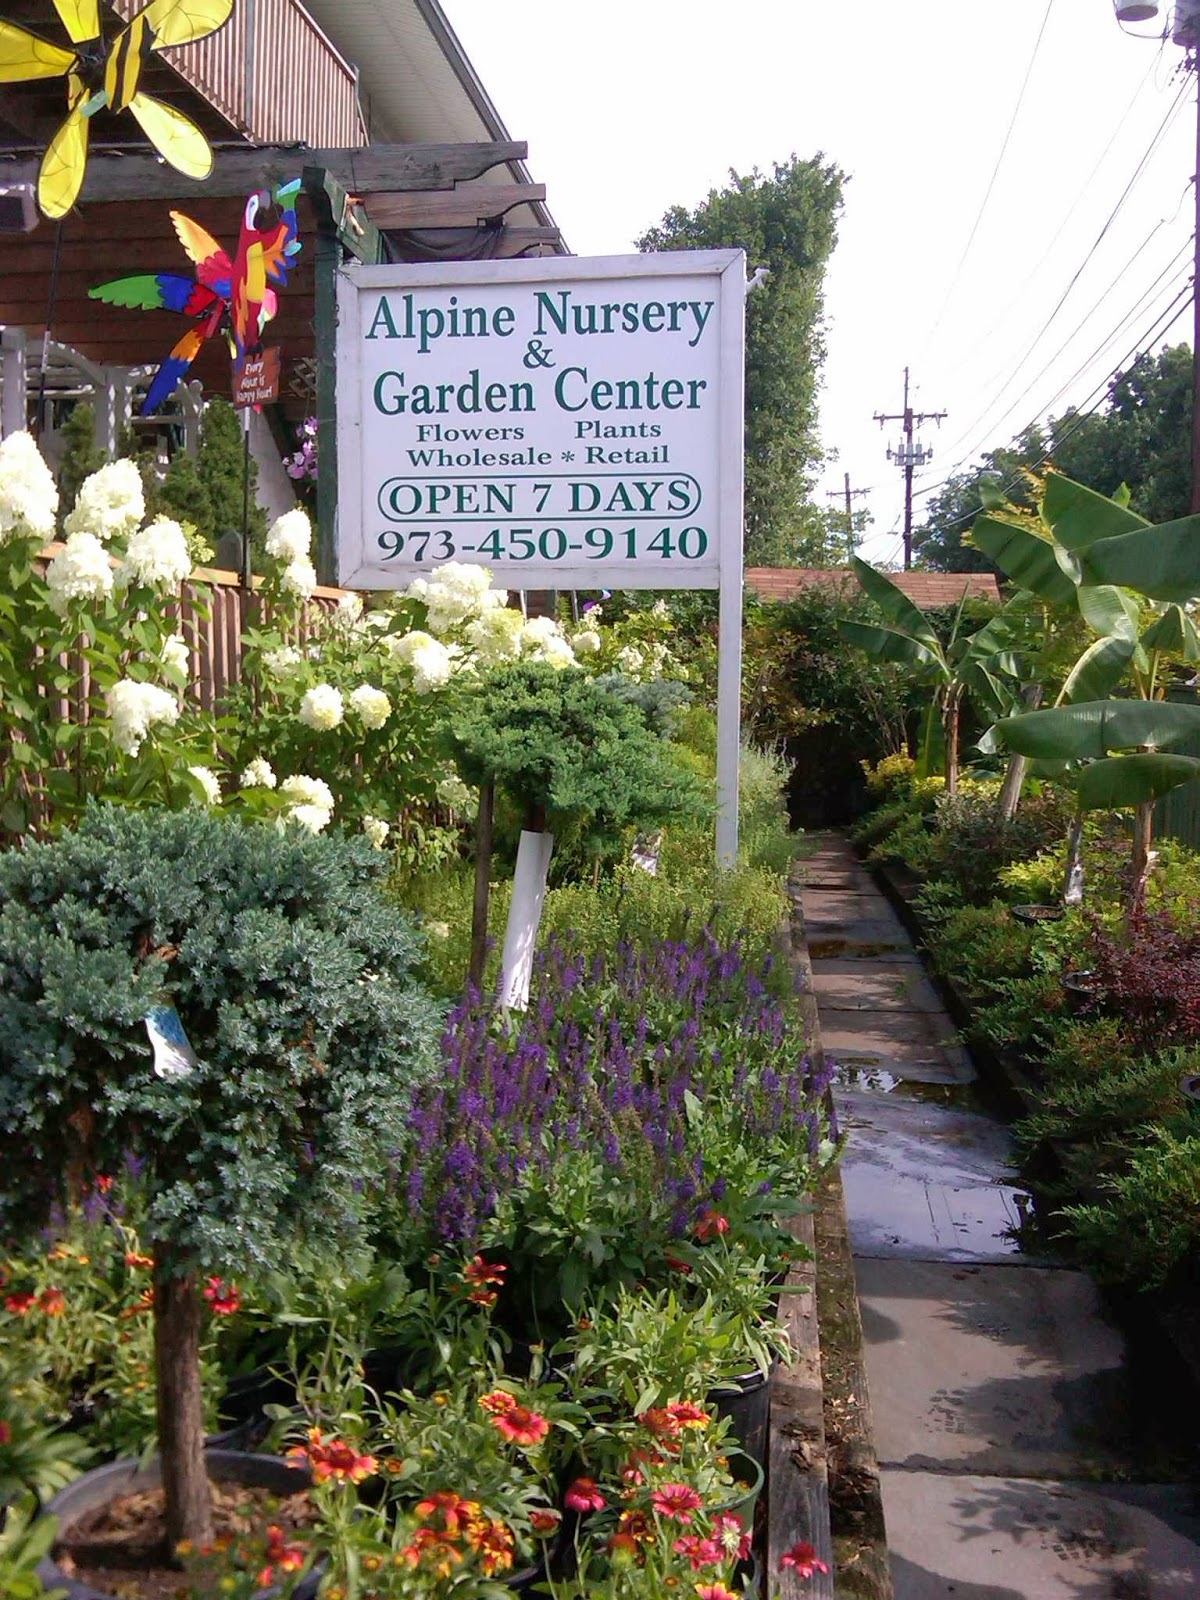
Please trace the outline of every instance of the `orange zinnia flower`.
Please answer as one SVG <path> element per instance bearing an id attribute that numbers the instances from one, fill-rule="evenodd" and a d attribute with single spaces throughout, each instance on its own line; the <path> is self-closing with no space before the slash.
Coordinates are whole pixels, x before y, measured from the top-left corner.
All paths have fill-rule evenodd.
<path id="1" fill-rule="evenodd" d="M 16 1316 L 25 1316 L 36 1304 L 37 1297 L 32 1293 L 14 1293 L 6 1297 L 4 1304 L 7 1311 Z"/>
<path id="2" fill-rule="evenodd" d="M 510 1409 L 492 1417 L 492 1424 L 501 1435 L 512 1442 L 527 1448 L 535 1446 L 545 1439 L 551 1426 L 545 1417 L 523 1406 L 514 1404 Z"/>
<path id="3" fill-rule="evenodd" d="M 706 1428 L 711 1420 L 711 1415 L 704 1407 L 692 1402 L 681 1401 L 673 1403 L 666 1408 L 668 1415 L 681 1428 Z"/>
<path id="4" fill-rule="evenodd" d="M 463 1277 L 471 1290 L 467 1298 L 473 1303 L 490 1306 L 495 1304 L 498 1296 L 496 1291 L 487 1286 L 492 1285 L 503 1286 L 507 1268 L 504 1264 L 488 1262 L 478 1253 L 463 1269 Z"/>
<path id="5" fill-rule="evenodd" d="M 309 1464 L 315 1481 L 323 1482 L 335 1479 L 359 1483 L 379 1470 L 376 1458 L 370 1454 L 359 1455 L 349 1443 L 334 1439 L 325 1440 L 319 1428 L 314 1427 L 309 1430 L 307 1445 L 293 1447 L 288 1453 L 288 1458 L 300 1464 Z"/>
<path id="6" fill-rule="evenodd" d="M 557 1530 L 561 1522 L 561 1512 L 551 1508 L 534 1508 L 529 1513 L 531 1526 L 534 1532 L 540 1535 L 550 1534 Z"/>
<path id="7" fill-rule="evenodd" d="M 137 1252 L 130 1251 L 125 1254 L 124 1259 L 126 1266 L 137 1269 L 147 1269 L 153 1266 L 153 1258 Z"/>
<path id="8" fill-rule="evenodd" d="M 510 1529 L 501 1521 L 480 1519 L 469 1525 L 467 1532 L 468 1543 L 479 1559 L 484 1576 L 491 1577 L 512 1567 L 515 1548 L 515 1538 Z"/>
<path id="9" fill-rule="evenodd" d="M 464 1535 L 479 1518 L 480 1507 L 478 1502 L 466 1499 L 451 1491 L 436 1491 L 416 1506 L 415 1514 L 420 1520 L 438 1522 L 442 1524 L 440 1532 L 450 1539 L 456 1539 Z"/>
<path id="10" fill-rule="evenodd" d="M 423 1565 L 436 1576 L 442 1578 L 450 1577 L 455 1567 L 461 1564 L 464 1558 L 461 1551 L 431 1528 L 419 1528 L 408 1545 L 403 1547 L 400 1553 L 405 1562 L 411 1567 Z"/>
<path id="11" fill-rule="evenodd" d="M 58 1288 L 52 1286 L 43 1291 L 38 1300 L 38 1307 L 48 1316 L 62 1316 L 66 1309 L 66 1301 L 63 1292 Z"/>

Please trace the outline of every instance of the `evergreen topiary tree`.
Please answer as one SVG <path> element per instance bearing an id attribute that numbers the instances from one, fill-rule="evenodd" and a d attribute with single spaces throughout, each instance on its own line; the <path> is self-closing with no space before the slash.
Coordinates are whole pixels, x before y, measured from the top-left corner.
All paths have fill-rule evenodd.
<path id="1" fill-rule="evenodd" d="M 378 891 L 387 863 L 365 843 L 237 824 L 211 812 L 158 813 L 95 807 L 75 833 L 0 856 L 0 1119 L 7 1155 L 0 1172 L 0 1235 L 36 1224 L 91 1175 L 116 1172 L 131 1157 L 142 1161 L 154 1260 L 157 1399 L 169 1543 L 211 1540 L 211 1510 L 204 1464 L 199 1365 L 203 1274 L 226 1275 L 274 1260 L 289 1238 L 342 1236 L 356 1227 L 362 1191 L 403 1143 L 409 1090 L 431 1067 L 439 1018 L 434 1004 L 410 975 L 420 952 L 412 927 Z M 191 1047 L 175 1054 L 152 1045 L 146 1018 L 159 1007 L 167 1033 L 173 1009 Z"/>
<path id="2" fill-rule="evenodd" d="M 228 530 L 241 531 L 243 523 L 244 476 L 246 459 L 242 425 L 236 410 L 228 401 L 215 397 L 205 407 L 201 431 L 201 442 L 196 464 L 199 478 L 208 499 L 211 519 L 207 526 L 197 525 L 198 529 L 214 546 Z M 249 498 L 249 529 L 253 546 L 261 550 L 266 534 L 266 515 L 257 502 L 257 466 L 252 455 L 249 460 L 250 485 Z"/>
<path id="3" fill-rule="evenodd" d="M 89 403 L 81 402 L 75 405 L 61 428 L 61 437 L 65 446 L 57 476 L 59 492 L 60 525 L 75 503 L 79 490 L 85 479 L 105 464 L 108 458 L 104 450 L 97 445 L 95 434 L 95 415 L 93 407 Z"/>

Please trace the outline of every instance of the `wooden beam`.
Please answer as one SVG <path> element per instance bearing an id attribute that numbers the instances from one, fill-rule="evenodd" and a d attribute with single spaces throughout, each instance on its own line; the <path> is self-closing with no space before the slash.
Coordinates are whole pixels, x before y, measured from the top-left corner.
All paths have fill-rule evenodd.
<path id="1" fill-rule="evenodd" d="M 187 180 L 144 149 L 124 153 L 94 152 L 89 159 L 80 201 L 184 200 L 202 196 L 220 197 L 243 196 L 258 187 L 288 182 L 305 167 L 323 167 L 352 194 L 437 190 L 477 178 L 499 164 L 526 159 L 528 148 L 525 141 L 495 141 L 491 142 L 379 145 L 356 149 L 313 149 L 300 144 L 218 146 L 212 175 L 198 182 Z M 0 181 L 36 181 L 39 160 L 27 158 L 8 162 L 0 159 Z"/>
<path id="2" fill-rule="evenodd" d="M 546 201 L 546 188 L 539 184 L 512 184 L 459 189 L 419 194 L 382 193 L 368 195 L 366 203 L 369 214 L 378 227 L 385 229 L 429 229 L 471 227 L 503 215 L 517 206 Z"/>

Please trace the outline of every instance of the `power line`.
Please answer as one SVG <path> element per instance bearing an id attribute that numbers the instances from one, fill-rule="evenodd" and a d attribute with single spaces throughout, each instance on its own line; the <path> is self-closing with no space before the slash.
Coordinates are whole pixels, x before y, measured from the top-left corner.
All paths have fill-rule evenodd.
<path id="1" fill-rule="evenodd" d="M 1125 203 L 1183 104 L 1188 85 L 1185 80 L 1110 214 L 1093 243 L 1027 350 L 1000 388 L 994 399 L 964 431 L 951 449 L 957 448 L 962 439 L 970 436 L 985 420 L 1019 375 L 1054 322 L 1123 208 Z"/>
<path id="2" fill-rule="evenodd" d="M 927 352 L 942 324 L 985 214 L 1022 108 L 1026 94 L 1056 0 L 1048 0 L 1045 12 L 1006 133 L 979 210 L 941 308 L 934 325 L 925 339 L 921 354 Z"/>
<path id="3" fill-rule="evenodd" d="M 1027 465 L 1022 470 L 1032 470 L 1046 463 L 1065 442 L 1077 432 L 1102 404 L 1110 382 L 1171 326 L 1185 303 L 1194 293 L 1194 285 L 1189 281 L 1147 331 L 1083 402 L 1088 409 L 1076 412 L 1069 427 L 1054 438 L 1048 450 L 1034 462 Z M 940 525 L 947 530 L 981 515 L 981 508 L 976 508 Z M 1020 482 L 1021 473 L 1016 473 L 999 491 L 1003 494 Z"/>

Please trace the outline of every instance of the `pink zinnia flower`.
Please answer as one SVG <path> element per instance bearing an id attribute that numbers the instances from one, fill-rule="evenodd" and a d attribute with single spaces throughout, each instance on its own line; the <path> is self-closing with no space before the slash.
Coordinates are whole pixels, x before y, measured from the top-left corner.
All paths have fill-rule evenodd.
<path id="1" fill-rule="evenodd" d="M 715 1582 L 711 1584 L 698 1584 L 694 1587 L 699 1600 L 738 1600 L 738 1596 L 722 1582 Z"/>
<path id="2" fill-rule="evenodd" d="M 795 1570 L 800 1578 L 811 1578 L 815 1572 L 829 1573 L 829 1566 L 818 1558 L 814 1546 L 806 1541 L 800 1541 L 781 1556 L 781 1566 L 785 1569 Z"/>
<path id="3" fill-rule="evenodd" d="M 230 1283 L 219 1277 L 210 1277 L 203 1291 L 203 1296 L 214 1315 L 233 1315 L 239 1310 L 241 1305 L 240 1292 L 236 1284 Z"/>
<path id="4" fill-rule="evenodd" d="M 742 1562 L 749 1557 L 752 1542 L 750 1533 L 745 1530 L 741 1521 L 737 1516 L 723 1512 L 712 1519 L 712 1537 L 726 1554 Z"/>
<path id="5" fill-rule="evenodd" d="M 709 1566 L 718 1566 L 725 1558 L 724 1553 L 720 1546 L 714 1539 L 701 1537 L 693 1534 L 680 1536 L 672 1545 L 673 1552 L 686 1558 L 693 1571 L 698 1572 Z"/>
<path id="6" fill-rule="evenodd" d="M 594 1480 L 583 1476 L 574 1480 L 564 1495 L 564 1503 L 570 1509 L 580 1513 L 586 1513 L 603 1509 L 606 1503 Z"/>

